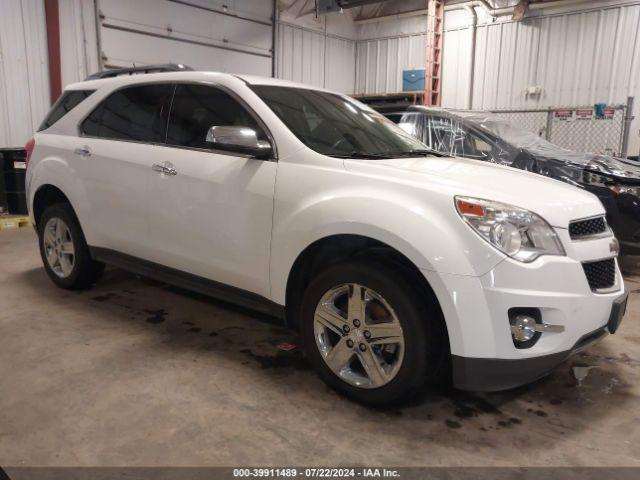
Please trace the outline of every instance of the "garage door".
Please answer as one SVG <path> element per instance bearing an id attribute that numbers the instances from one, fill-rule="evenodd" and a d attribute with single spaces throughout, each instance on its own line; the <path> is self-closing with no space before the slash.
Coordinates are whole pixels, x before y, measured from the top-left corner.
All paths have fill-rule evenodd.
<path id="1" fill-rule="evenodd" d="M 188 65 L 195 69 L 272 76 L 272 50 L 273 32 L 272 28 L 273 2 L 264 0 L 137 0 L 98 0 L 100 37 L 103 65 L 107 68 L 163 63 L 180 63 Z"/>

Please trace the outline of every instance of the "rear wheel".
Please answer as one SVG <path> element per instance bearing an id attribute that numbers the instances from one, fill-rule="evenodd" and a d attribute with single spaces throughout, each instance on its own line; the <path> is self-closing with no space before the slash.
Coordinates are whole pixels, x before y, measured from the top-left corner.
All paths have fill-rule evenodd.
<path id="1" fill-rule="evenodd" d="M 317 276 L 308 287 L 303 298 L 301 331 L 307 355 L 322 378 L 332 387 L 358 401 L 374 405 L 383 405 L 401 401 L 422 387 L 429 372 L 436 367 L 428 360 L 441 350 L 434 326 L 439 319 L 434 316 L 429 306 L 405 278 L 388 265 L 359 261 L 331 267 Z"/>
<path id="2" fill-rule="evenodd" d="M 104 264 L 99 263 L 92 260 L 83 234 L 72 208 L 67 204 L 56 204 L 46 208 L 38 222 L 38 232 L 41 255 L 46 272 L 55 284 L 66 289 L 82 289 L 89 288 L 98 278 L 104 269 Z"/>

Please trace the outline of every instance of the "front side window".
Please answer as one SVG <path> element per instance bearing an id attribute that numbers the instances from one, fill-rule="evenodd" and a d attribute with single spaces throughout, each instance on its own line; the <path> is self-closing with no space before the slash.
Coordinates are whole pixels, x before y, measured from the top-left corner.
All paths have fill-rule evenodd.
<path id="1" fill-rule="evenodd" d="M 165 139 L 168 112 L 174 87 L 170 84 L 149 84 L 135 86 L 119 90 L 113 93 L 96 108 L 82 124 L 82 131 L 85 135 L 102 138 L 153 143 L 163 143 Z"/>
<path id="2" fill-rule="evenodd" d="M 433 148 L 429 140 L 428 130 L 426 127 L 426 116 L 420 113 L 414 113 L 410 112 L 404 114 L 398 123 L 398 126 L 404 131 L 423 142 L 428 148 Z"/>
<path id="3" fill-rule="evenodd" d="M 307 146 L 319 153 L 336 157 L 388 158 L 411 155 L 424 150 L 426 146 L 379 113 L 360 103 L 345 96 L 307 89 L 266 85 L 252 86 L 256 93 L 297 137 Z"/>
<path id="4" fill-rule="evenodd" d="M 426 143 L 432 148 L 438 152 L 456 156 L 479 159 L 486 159 L 491 156 L 492 146 L 489 142 L 477 134 L 468 130 L 463 126 L 461 121 L 455 118 L 434 116 L 427 116 L 428 131 Z"/>
<path id="5" fill-rule="evenodd" d="M 39 131 L 45 130 L 54 124 L 93 93 L 96 90 L 72 90 L 64 92 L 54 105 L 40 126 L 38 130 Z"/>
<path id="6" fill-rule="evenodd" d="M 221 89 L 205 85 L 178 84 L 176 89 L 172 105 L 167 137 L 167 144 L 192 148 L 211 149 L 212 145 L 206 141 L 208 130 L 214 126 L 237 126 L 248 127 L 258 132 L 258 140 L 267 140 L 267 137 L 256 121 L 242 105 L 230 95 Z"/>

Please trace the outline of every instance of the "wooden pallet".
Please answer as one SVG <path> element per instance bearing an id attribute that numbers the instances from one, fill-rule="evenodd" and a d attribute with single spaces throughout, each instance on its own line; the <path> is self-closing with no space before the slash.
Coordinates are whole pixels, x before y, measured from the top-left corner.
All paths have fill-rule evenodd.
<path id="1" fill-rule="evenodd" d="M 27 227 L 31 226 L 30 218 L 27 216 L 7 215 L 9 216 L 0 216 L 0 231 L 7 229 L 17 229 L 21 227 Z"/>

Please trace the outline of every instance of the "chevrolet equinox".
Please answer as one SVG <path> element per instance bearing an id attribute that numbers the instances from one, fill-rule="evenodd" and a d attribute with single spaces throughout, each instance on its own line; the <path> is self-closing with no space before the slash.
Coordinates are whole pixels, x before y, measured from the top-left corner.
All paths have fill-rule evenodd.
<path id="1" fill-rule="evenodd" d="M 571 355 L 615 331 L 623 315 L 627 297 L 617 262 L 618 244 L 606 222 L 602 203 L 592 194 L 543 176 L 477 160 L 439 156 L 375 111 L 346 95 L 275 79 L 207 72 L 180 71 L 131 75 L 104 75 L 68 86 L 28 145 L 27 188 L 31 219 L 37 229 L 41 254 L 48 277 L 62 289 L 88 289 L 108 264 L 274 315 L 299 332 L 308 360 L 327 384 L 352 398 L 373 405 L 399 401 L 426 384 L 449 377 L 457 388 L 490 391 L 510 388 L 541 378 Z"/>

